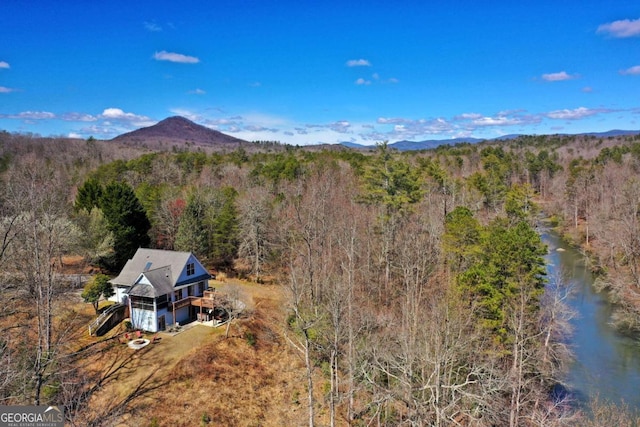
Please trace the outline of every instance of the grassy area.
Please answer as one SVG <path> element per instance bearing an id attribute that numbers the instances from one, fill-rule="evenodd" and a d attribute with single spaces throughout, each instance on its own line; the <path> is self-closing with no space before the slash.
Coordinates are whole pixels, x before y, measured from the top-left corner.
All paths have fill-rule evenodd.
<path id="1" fill-rule="evenodd" d="M 286 343 L 282 333 L 285 313 L 281 289 L 275 286 L 266 286 L 237 281 L 215 284 L 221 292 L 233 286 L 247 306 L 250 316 L 232 322 L 229 338 L 225 338 L 225 327 L 213 328 L 196 324 L 177 334 L 158 334 L 160 340 L 140 350 L 131 350 L 123 343 L 114 344 L 92 365 L 92 369 L 107 369 L 116 360 L 125 365 L 94 396 L 87 410 L 87 419 L 94 419 L 117 409 L 119 413 L 112 424 L 150 426 L 197 426 L 201 425 L 250 426 L 276 426 L 305 424 L 306 409 L 295 396 L 304 395 L 304 365 L 298 354 Z M 136 396 L 124 406 L 117 404 L 126 400 L 132 393 Z"/>

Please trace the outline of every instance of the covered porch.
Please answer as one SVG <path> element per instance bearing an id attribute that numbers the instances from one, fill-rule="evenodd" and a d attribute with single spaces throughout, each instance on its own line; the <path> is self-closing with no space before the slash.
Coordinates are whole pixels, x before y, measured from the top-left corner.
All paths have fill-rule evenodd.
<path id="1" fill-rule="evenodd" d="M 215 290 L 205 290 L 202 297 L 189 296 L 178 301 L 170 302 L 167 308 L 169 312 L 174 312 L 183 308 L 188 307 L 189 313 L 189 321 L 213 322 L 215 327 L 216 322 L 221 323 L 228 319 L 228 313 L 223 307 L 226 300 L 225 296 L 215 291 Z"/>

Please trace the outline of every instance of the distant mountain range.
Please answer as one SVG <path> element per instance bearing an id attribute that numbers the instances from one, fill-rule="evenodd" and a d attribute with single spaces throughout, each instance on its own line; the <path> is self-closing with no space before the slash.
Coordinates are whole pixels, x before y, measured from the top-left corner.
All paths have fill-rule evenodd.
<path id="1" fill-rule="evenodd" d="M 152 126 L 138 129 L 115 137 L 111 141 L 134 146 L 144 146 L 150 148 L 162 148 L 181 147 L 187 145 L 192 145 L 227 150 L 233 150 L 240 147 L 251 149 L 257 149 L 258 145 L 225 134 L 195 123 L 183 117 L 174 116 L 165 119 Z M 453 145 L 461 143 L 477 143 L 486 140 L 477 138 L 457 138 L 445 140 L 401 141 L 390 143 L 389 147 L 402 151 L 433 149 L 442 145 Z M 605 138 L 640 134 L 640 131 L 618 130 L 613 130 L 605 132 L 585 133 L 575 135 L 557 134 L 559 136 L 591 136 Z M 338 145 L 328 146 L 323 144 L 309 147 L 311 149 L 321 147 L 330 147 L 336 149 L 341 146 L 356 149 L 369 150 L 374 147 L 350 142 L 343 142 Z M 515 139 L 525 135 L 513 134 L 491 139 L 491 141 L 497 141 Z"/>
<path id="2" fill-rule="evenodd" d="M 195 123 L 183 117 L 178 116 L 174 116 L 165 119 L 152 126 L 138 129 L 118 136 L 112 139 L 112 141 L 128 145 L 144 145 L 150 147 L 180 145 L 191 144 L 201 146 L 213 146 L 233 149 L 250 143 Z"/>
<path id="3" fill-rule="evenodd" d="M 458 138 L 443 140 L 434 140 L 412 141 L 403 140 L 388 144 L 389 147 L 402 151 L 421 150 L 433 149 L 439 146 L 446 145 L 454 145 L 460 143 L 470 143 L 472 144 L 488 140 L 486 139 L 470 138 Z M 592 136 L 601 138 L 634 135 L 640 134 L 639 130 L 612 130 L 604 132 L 596 132 L 576 134 L 553 134 L 559 136 Z M 358 149 L 371 149 L 372 146 L 359 144 L 351 142 L 342 142 L 341 145 L 351 148 Z M 491 139 L 488 141 L 499 141 L 515 139 L 524 136 L 523 134 L 510 134 Z"/>

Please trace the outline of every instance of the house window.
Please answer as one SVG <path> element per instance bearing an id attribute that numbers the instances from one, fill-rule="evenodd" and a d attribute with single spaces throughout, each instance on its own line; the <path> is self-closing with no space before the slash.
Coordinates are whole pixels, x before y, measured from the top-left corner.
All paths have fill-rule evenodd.
<path id="1" fill-rule="evenodd" d="M 203 295 L 204 289 L 204 282 L 199 282 L 198 285 L 198 295 Z"/>
<path id="2" fill-rule="evenodd" d="M 188 289 L 188 296 L 193 296 L 193 294 L 194 286 L 190 286 L 186 289 Z"/>
<path id="3" fill-rule="evenodd" d="M 174 293 L 174 301 L 179 301 L 181 299 L 181 295 L 182 291 L 180 290 L 176 290 Z"/>
<path id="4" fill-rule="evenodd" d="M 131 296 L 131 308 L 143 309 L 144 310 L 154 311 L 154 299 L 152 298 L 145 297 Z"/>
<path id="5" fill-rule="evenodd" d="M 156 298 L 156 306 L 158 310 L 161 309 L 166 308 L 168 305 L 169 296 L 170 295 L 166 294 Z"/>
<path id="6" fill-rule="evenodd" d="M 188 263 L 186 267 L 186 272 L 187 276 L 191 276 L 191 275 L 195 274 L 195 264 L 193 263 Z"/>

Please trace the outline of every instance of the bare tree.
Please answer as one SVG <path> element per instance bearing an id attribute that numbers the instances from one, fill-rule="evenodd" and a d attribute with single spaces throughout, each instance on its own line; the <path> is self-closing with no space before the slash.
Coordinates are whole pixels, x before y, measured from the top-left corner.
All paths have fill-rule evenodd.
<path id="1" fill-rule="evenodd" d="M 315 400 L 313 392 L 314 385 L 313 376 L 314 366 L 311 355 L 312 349 L 312 343 L 311 330 L 320 320 L 319 316 L 311 308 L 308 301 L 308 293 L 305 289 L 306 285 L 304 279 L 306 275 L 302 274 L 299 269 L 292 265 L 289 277 L 289 302 L 290 308 L 293 313 L 293 317 L 290 325 L 297 336 L 288 339 L 293 345 L 303 354 L 306 371 L 308 419 L 309 427 L 313 427 L 315 423 Z"/>
<path id="2" fill-rule="evenodd" d="M 156 243 L 164 249 L 173 250 L 180 225 L 180 219 L 186 207 L 186 201 L 177 195 L 165 194 L 156 211 L 154 219 L 155 225 L 153 229 L 156 235 Z"/>
<path id="3" fill-rule="evenodd" d="M 12 248 L 11 255 L 16 274 L 23 286 L 27 289 L 36 324 L 33 351 L 33 363 L 32 367 L 33 381 L 32 400 L 35 405 L 40 404 L 42 388 L 55 374 L 54 368 L 59 352 L 55 330 L 54 316 L 56 299 L 62 289 L 60 279 L 56 273 L 61 266 L 59 261 L 67 248 L 71 246 L 73 237 L 76 233 L 74 226 L 66 217 L 67 203 L 63 190 L 67 188 L 64 177 L 59 171 L 33 157 L 29 157 L 26 162 L 12 171 L 7 189 L 6 196 L 14 211 L 21 214 L 16 221 L 21 237 Z"/>
<path id="4" fill-rule="evenodd" d="M 239 255 L 247 259 L 251 266 L 251 272 L 255 277 L 256 281 L 260 283 L 264 264 L 268 256 L 270 241 L 269 231 L 270 215 L 269 201 L 267 192 L 261 188 L 258 187 L 249 189 L 240 202 L 240 229 L 241 241 L 239 247 Z"/>
<path id="5" fill-rule="evenodd" d="M 577 316 L 576 311 L 569 306 L 568 301 L 574 294 L 574 285 L 569 281 L 567 272 L 559 271 L 550 276 L 541 301 L 540 329 L 542 333 L 541 360 L 545 368 L 543 372 L 551 379 L 560 380 L 566 366 L 567 362 L 571 360 L 572 354 L 567 342 L 573 331 L 571 320 Z"/>
<path id="6" fill-rule="evenodd" d="M 620 199 L 617 209 L 618 217 L 619 218 L 616 222 L 618 234 L 616 232 L 617 241 L 623 255 L 623 261 L 628 267 L 634 282 L 635 288 L 640 289 L 640 182 L 635 178 L 631 178 L 625 183 L 623 195 Z"/>

